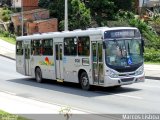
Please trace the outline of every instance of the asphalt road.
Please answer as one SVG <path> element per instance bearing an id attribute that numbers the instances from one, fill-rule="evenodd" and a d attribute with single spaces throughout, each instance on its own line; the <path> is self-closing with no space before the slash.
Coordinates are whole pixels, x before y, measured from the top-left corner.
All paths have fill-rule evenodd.
<path id="1" fill-rule="evenodd" d="M 0 91 L 8 92 L 9 93 L 13 93 L 19 96 L 27 98 L 39 100 L 44 102 L 60 104 L 81 109 L 88 111 L 92 113 L 99 113 L 103 114 L 116 113 L 123 113 L 121 114 L 128 113 L 160 113 L 160 81 L 156 80 L 151 80 L 145 79 L 147 80 L 143 83 L 138 83 L 121 87 L 122 88 L 112 89 L 95 87 L 90 91 L 83 91 L 77 84 L 65 83 L 58 83 L 54 81 L 52 81 L 46 80 L 46 83 L 41 84 L 35 82 L 34 78 L 27 77 L 19 74 L 20 73 L 16 73 L 15 61 L 2 57 L 0 57 Z"/>

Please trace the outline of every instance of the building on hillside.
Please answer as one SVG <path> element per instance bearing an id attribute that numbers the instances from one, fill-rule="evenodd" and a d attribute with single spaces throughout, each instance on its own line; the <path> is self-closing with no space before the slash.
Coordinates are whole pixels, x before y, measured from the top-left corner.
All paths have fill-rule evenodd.
<path id="1" fill-rule="evenodd" d="M 145 6 L 149 8 L 156 7 L 156 6 L 160 6 L 160 0 L 145 0 L 144 5 Z"/>
<path id="2" fill-rule="evenodd" d="M 41 20 L 40 20 L 32 22 L 28 22 L 27 25 L 27 35 L 31 35 L 37 33 L 42 33 L 51 32 L 55 32 L 59 29 L 57 28 L 58 24 L 57 26 L 58 23 L 56 18 L 51 18 L 53 19 Z"/>
<path id="3" fill-rule="evenodd" d="M 151 12 L 158 11 L 160 14 L 160 0 L 135 0 L 135 6 L 136 12 L 140 14 L 141 12 L 142 7 L 146 7 L 147 9 L 153 11 Z"/>
<path id="4" fill-rule="evenodd" d="M 24 11 L 29 10 L 38 9 L 38 0 L 11 0 L 12 6 L 12 8 L 19 8 L 23 7 L 23 9 Z"/>
<path id="5" fill-rule="evenodd" d="M 23 14 L 23 18 L 24 28 L 24 32 L 25 36 L 27 34 L 27 30 L 26 25 L 27 27 L 27 22 L 31 22 L 39 20 L 45 20 L 50 18 L 49 11 L 50 10 L 42 9 L 34 9 L 36 10 L 24 11 Z M 19 34 L 21 33 L 22 19 L 22 14 L 21 12 L 19 13 L 15 13 L 11 15 L 11 19 L 14 24 L 15 30 L 15 32 Z"/>

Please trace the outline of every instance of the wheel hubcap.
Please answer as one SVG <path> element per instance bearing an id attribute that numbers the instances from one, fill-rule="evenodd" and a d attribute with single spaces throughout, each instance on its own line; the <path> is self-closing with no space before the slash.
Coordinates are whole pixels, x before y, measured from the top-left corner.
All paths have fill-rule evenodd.
<path id="1" fill-rule="evenodd" d="M 82 82 L 83 86 L 87 86 L 88 82 L 88 81 L 87 77 L 83 77 L 82 80 Z"/>

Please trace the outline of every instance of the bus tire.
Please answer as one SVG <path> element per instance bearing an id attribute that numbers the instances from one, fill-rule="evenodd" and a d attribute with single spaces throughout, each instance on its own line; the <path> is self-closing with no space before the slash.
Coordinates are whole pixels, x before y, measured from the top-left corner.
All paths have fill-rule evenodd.
<path id="1" fill-rule="evenodd" d="M 35 71 L 35 76 L 36 80 L 38 83 L 42 83 L 43 82 L 41 69 L 38 67 L 37 67 Z"/>
<path id="2" fill-rule="evenodd" d="M 83 90 L 89 90 L 90 88 L 89 80 L 88 76 L 86 72 L 82 72 L 81 76 L 80 77 L 80 83 Z"/>
<path id="3" fill-rule="evenodd" d="M 121 88 L 121 85 L 116 85 L 118 86 L 113 86 L 110 88 L 115 89 Z"/>
<path id="4" fill-rule="evenodd" d="M 116 88 L 121 88 L 121 85 L 116 85 L 118 86 L 113 86 Z"/>

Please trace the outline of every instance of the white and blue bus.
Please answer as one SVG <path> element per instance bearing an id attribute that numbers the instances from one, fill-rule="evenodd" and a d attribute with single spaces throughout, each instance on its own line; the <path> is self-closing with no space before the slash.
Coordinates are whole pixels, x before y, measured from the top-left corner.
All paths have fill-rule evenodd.
<path id="1" fill-rule="evenodd" d="M 145 79 L 144 74 L 143 54 L 144 48 L 143 40 L 142 40 L 140 32 L 137 28 L 129 27 L 115 27 L 111 28 L 105 27 L 100 28 L 92 28 L 85 30 L 78 30 L 62 32 L 56 32 L 48 33 L 17 37 L 16 44 L 16 71 L 24 75 L 35 77 L 37 82 L 43 82 L 45 79 L 56 80 L 60 82 L 67 81 L 67 82 L 80 83 L 82 89 L 88 90 L 91 85 L 107 87 L 125 85 L 140 82 L 144 82 Z"/>

